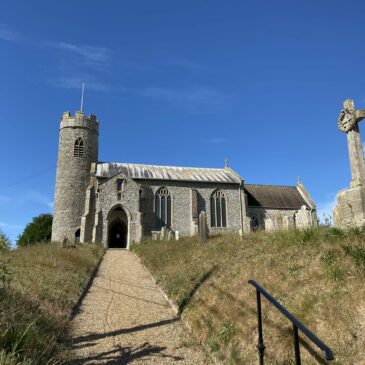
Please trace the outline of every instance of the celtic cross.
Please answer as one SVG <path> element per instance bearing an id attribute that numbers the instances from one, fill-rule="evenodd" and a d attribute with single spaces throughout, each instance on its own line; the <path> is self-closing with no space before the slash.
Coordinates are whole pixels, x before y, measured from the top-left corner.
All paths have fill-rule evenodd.
<path id="1" fill-rule="evenodd" d="M 347 99 L 343 104 L 344 107 L 341 111 L 338 120 L 338 128 L 343 132 L 347 134 L 347 138 L 349 153 L 351 172 L 352 176 L 351 187 L 362 185 L 365 185 L 365 163 L 360 133 L 358 123 L 365 118 L 365 110 L 355 110 L 354 101 L 351 99 Z"/>

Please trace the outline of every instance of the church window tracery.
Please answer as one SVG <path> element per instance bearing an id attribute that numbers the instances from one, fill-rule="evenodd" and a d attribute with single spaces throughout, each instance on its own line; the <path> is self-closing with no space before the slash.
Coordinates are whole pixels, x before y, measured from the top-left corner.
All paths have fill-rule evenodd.
<path id="1" fill-rule="evenodd" d="M 83 157 L 84 155 L 84 143 L 82 139 L 80 138 L 79 138 L 75 141 L 74 148 L 74 157 Z"/>
<path id="2" fill-rule="evenodd" d="M 219 228 L 228 226 L 227 225 L 226 212 L 226 198 L 224 193 L 220 190 L 217 190 L 212 193 L 211 198 L 211 227 L 215 227 Z"/>
<path id="3" fill-rule="evenodd" d="M 156 228 L 169 227 L 171 226 L 171 212 L 172 208 L 171 203 L 171 195 L 169 191 L 166 187 L 162 187 L 156 192 L 155 199 L 155 210 L 156 224 Z"/>

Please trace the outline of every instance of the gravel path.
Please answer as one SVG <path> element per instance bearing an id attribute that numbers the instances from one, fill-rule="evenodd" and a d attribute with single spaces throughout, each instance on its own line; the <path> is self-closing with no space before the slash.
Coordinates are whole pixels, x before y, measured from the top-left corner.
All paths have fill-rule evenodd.
<path id="1" fill-rule="evenodd" d="M 176 316 L 166 300 L 136 257 L 127 250 L 108 250 L 90 289 L 83 301 L 79 312 L 72 321 L 71 334 L 71 348 L 72 364 L 169 364 L 173 363 L 194 365 L 211 364 L 199 346 L 194 345 L 185 328 Z"/>

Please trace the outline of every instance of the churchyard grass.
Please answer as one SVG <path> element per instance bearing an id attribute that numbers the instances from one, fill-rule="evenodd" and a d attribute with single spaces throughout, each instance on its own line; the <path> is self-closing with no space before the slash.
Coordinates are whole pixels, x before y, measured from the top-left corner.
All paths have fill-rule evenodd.
<path id="1" fill-rule="evenodd" d="M 56 244 L 39 244 L 19 248 L 15 250 L 0 253 L 0 365 L 15 365 L 56 364 L 60 363 L 57 358 L 62 349 L 60 341 L 65 333 L 71 311 L 87 283 L 91 273 L 105 250 L 101 246 L 93 245 L 82 245 L 63 247 Z"/>
<path id="2" fill-rule="evenodd" d="M 345 231 L 328 227 L 316 229 L 269 233 L 264 231 L 246 235 L 241 239 L 234 235 L 215 236 L 203 242 L 196 238 L 184 238 L 177 241 L 146 241 L 132 248 L 168 295 L 179 306 L 183 318 L 194 335 L 210 352 L 217 359 L 226 364 L 258 364 L 257 339 L 256 292 L 254 288 L 246 283 L 250 279 L 254 279 L 332 348 L 337 359 L 330 364 L 346 365 L 363 363 L 365 356 L 365 233 L 357 229 Z M 262 298 L 264 338 L 266 346 L 266 364 L 294 364 L 293 343 L 291 324 L 263 298 Z M 326 363 L 314 347 L 303 344 L 301 348 L 303 364 Z M 311 354 L 306 348 L 311 347 Z"/>

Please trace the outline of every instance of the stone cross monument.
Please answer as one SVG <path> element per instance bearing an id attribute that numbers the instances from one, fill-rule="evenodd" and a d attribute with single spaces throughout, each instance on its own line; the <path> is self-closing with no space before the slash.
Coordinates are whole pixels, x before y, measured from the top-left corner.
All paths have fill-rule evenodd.
<path id="1" fill-rule="evenodd" d="M 352 179 L 350 184 L 350 188 L 340 192 L 337 196 L 337 206 L 333 209 L 334 225 L 341 227 L 361 227 L 365 226 L 365 163 L 359 127 L 358 123 L 365 118 L 365 110 L 355 110 L 353 99 L 347 99 L 344 103 L 338 119 L 338 127 L 340 131 L 347 134 L 347 138 L 350 164 Z"/>
<path id="2" fill-rule="evenodd" d="M 365 110 L 355 110 L 354 102 L 351 98 L 344 101 L 344 109 L 341 110 L 338 122 L 338 128 L 347 134 L 347 138 L 350 162 L 351 172 L 352 176 L 351 187 L 362 185 L 365 180 L 365 167 L 363 150 L 358 123 L 365 118 Z"/>

